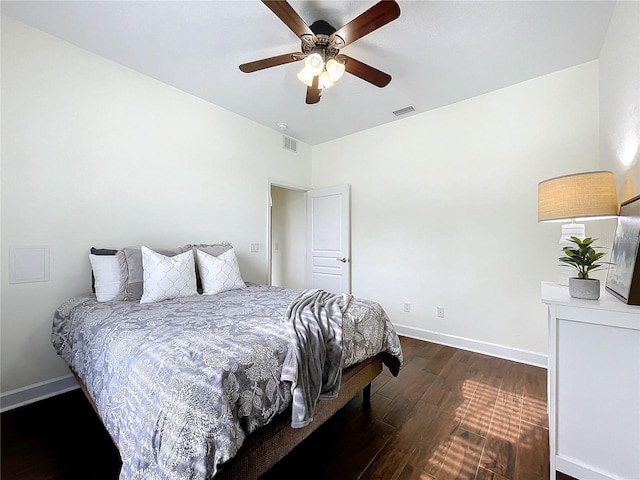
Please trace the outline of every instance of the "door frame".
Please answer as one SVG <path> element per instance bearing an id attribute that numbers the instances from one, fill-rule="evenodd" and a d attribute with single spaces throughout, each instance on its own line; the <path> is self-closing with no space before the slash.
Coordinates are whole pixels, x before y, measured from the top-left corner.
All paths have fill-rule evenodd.
<path id="1" fill-rule="evenodd" d="M 276 187 L 305 193 L 311 190 L 312 188 L 281 181 L 276 179 L 268 178 L 267 199 L 267 238 L 265 243 L 267 252 L 266 261 L 267 259 L 267 274 L 266 285 L 271 286 L 272 276 L 272 200 L 271 195 L 272 187 Z M 306 203 L 305 205 L 305 217 L 306 215 Z"/>

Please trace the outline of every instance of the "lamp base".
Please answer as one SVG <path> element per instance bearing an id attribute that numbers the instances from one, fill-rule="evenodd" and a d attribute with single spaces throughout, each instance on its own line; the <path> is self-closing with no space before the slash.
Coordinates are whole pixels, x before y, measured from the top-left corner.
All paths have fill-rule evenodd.
<path id="1" fill-rule="evenodd" d="M 559 241 L 560 255 L 562 255 L 565 247 L 572 247 L 576 245 L 570 240 L 572 236 L 579 237 L 582 241 L 585 237 L 585 225 L 576 223 L 562 224 L 562 235 Z M 561 285 L 568 286 L 570 277 L 575 275 L 576 273 L 574 268 L 567 265 L 561 265 L 558 267 L 559 275 L 558 283 Z"/>

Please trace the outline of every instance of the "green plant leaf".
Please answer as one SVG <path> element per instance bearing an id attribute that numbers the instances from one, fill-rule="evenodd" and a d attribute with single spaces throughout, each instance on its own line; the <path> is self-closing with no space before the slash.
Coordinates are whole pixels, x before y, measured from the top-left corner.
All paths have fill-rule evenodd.
<path id="1" fill-rule="evenodd" d="M 559 257 L 559 261 L 563 264 L 568 265 L 576 269 L 578 273 L 578 278 L 589 279 L 589 271 L 596 271 L 609 262 L 598 262 L 605 254 L 605 252 L 598 252 L 591 245 L 595 239 L 588 237 L 583 240 L 572 235 L 571 242 L 575 243 L 577 248 L 563 247 L 564 257 Z"/>

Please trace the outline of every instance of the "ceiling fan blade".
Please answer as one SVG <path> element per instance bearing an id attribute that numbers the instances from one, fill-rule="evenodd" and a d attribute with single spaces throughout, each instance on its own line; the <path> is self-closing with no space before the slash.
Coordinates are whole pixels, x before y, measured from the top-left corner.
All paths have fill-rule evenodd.
<path id="1" fill-rule="evenodd" d="M 306 101 L 307 104 L 314 104 L 319 102 L 321 95 L 321 91 L 318 87 L 319 77 L 314 75 L 312 86 L 307 88 Z"/>
<path id="2" fill-rule="evenodd" d="M 391 76 L 377 69 L 346 55 L 340 55 L 346 58 L 345 71 L 381 88 L 389 84 L 392 78 Z"/>
<path id="3" fill-rule="evenodd" d="M 300 52 L 295 52 L 267 58 L 243 64 L 239 66 L 240 70 L 245 73 L 249 73 L 272 67 L 294 62 L 301 60 L 305 55 Z"/>
<path id="4" fill-rule="evenodd" d="M 315 35 L 294 9 L 290 6 L 288 2 L 284 0 L 262 0 L 265 5 L 284 23 L 285 23 L 289 28 L 297 37 L 310 36 L 313 42 L 317 40 Z"/>
<path id="5" fill-rule="evenodd" d="M 397 3 L 392 0 L 383 0 L 378 3 L 332 34 L 329 39 L 329 44 L 335 46 L 335 48 L 341 48 L 370 33 L 384 25 L 398 18 L 400 14 L 400 9 Z"/>

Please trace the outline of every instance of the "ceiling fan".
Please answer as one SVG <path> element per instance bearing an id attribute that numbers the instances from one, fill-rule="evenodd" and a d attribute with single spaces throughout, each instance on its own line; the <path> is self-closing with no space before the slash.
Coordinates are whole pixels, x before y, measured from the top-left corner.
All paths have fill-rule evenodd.
<path id="1" fill-rule="evenodd" d="M 324 20 L 318 20 L 308 26 L 286 0 L 262 0 L 265 5 L 289 27 L 301 41 L 301 51 L 284 54 L 239 65 L 241 72 L 249 73 L 280 65 L 305 60 L 305 66 L 297 77 L 307 85 L 306 104 L 318 103 L 322 92 L 340 78 L 345 71 L 379 87 L 385 87 L 391 80 L 391 76 L 353 58 L 340 53 L 340 49 L 394 20 L 400 16 L 400 8 L 394 0 L 381 1 L 339 29 L 336 29 Z"/>

